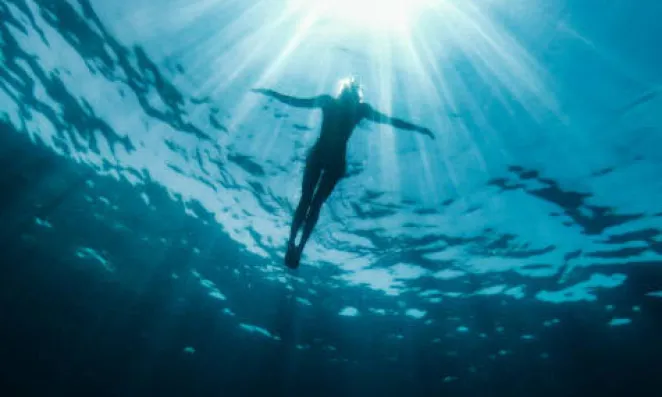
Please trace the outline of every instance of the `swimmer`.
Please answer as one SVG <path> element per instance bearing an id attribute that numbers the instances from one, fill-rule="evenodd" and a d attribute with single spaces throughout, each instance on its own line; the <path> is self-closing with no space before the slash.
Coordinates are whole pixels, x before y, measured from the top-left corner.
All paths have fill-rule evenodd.
<path id="1" fill-rule="evenodd" d="M 300 98 L 284 95 L 269 89 L 255 89 L 251 91 L 271 97 L 288 105 L 302 108 L 321 109 L 323 113 L 322 125 L 318 139 L 309 152 L 306 161 L 302 186 L 302 193 L 292 222 L 285 260 L 285 264 L 291 269 L 298 268 L 302 252 L 318 220 L 321 208 L 346 172 L 347 143 L 356 126 L 363 120 L 390 125 L 398 129 L 414 131 L 434 139 L 434 135 L 430 130 L 399 119 L 390 117 L 379 112 L 363 101 L 363 93 L 361 87 L 354 78 L 340 80 L 337 96 L 323 95 L 310 98 Z M 300 241 L 296 245 L 296 238 L 303 227 Z"/>

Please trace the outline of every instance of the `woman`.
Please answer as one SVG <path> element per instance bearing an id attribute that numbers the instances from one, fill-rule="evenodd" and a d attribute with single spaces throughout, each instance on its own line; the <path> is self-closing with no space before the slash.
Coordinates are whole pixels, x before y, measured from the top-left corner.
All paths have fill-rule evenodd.
<path id="1" fill-rule="evenodd" d="M 301 197 L 295 213 L 291 228 L 285 262 L 287 266 L 294 269 L 298 267 L 302 251 L 318 220 L 321 207 L 328 198 L 337 184 L 346 173 L 346 163 L 347 143 L 357 124 L 364 119 L 379 123 L 389 124 L 396 128 L 420 132 L 434 139 L 434 136 L 430 130 L 396 118 L 391 118 L 375 110 L 368 104 L 363 102 L 362 89 L 354 78 L 347 78 L 340 81 L 338 93 L 335 98 L 328 95 L 323 95 L 311 98 L 298 98 L 284 95 L 269 89 L 256 89 L 252 91 L 272 97 L 288 105 L 305 108 L 320 108 L 323 113 L 323 120 L 318 139 L 308 154 L 303 179 Z M 297 246 L 296 238 L 303 225 L 302 236 Z"/>

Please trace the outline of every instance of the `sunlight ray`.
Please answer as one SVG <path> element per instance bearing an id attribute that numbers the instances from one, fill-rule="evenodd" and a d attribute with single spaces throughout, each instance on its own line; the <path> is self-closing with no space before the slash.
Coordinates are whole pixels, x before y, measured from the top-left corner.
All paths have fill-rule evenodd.
<path id="1" fill-rule="evenodd" d="M 297 10 L 289 9 L 279 14 L 268 23 L 264 24 L 257 29 L 247 27 L 252 26 L 249 17 L 237 19 L 228 26 L 213 35 L 214 39 L 209 40 L 212 44 L 207 46 L 204 53 L 198 53 L 195 57 L 198 61 L 199 66 L 206 68 L 211 64 L 217 72 L 209 77 L 199 88 L 199 92 L 211 92 L 211 96 L 223 91 L 230 85 L 253 63 L 259 58 L 264 56 L 264 51 L 272 42 L 273 34 L 280 31 L 285 24 L 292 18 Z M 227 32 L 233 26 L 237 26 L 235 32 L 230 36 Z M 252 8 L 258 12 L 257 5 Z M 262 10 L 263 14 L 268 11 Z"/>
<path id="2" fill-rule="evenodd" d="M 397 140 L 396 133 L 384 127 L 378 125 L 373 127 L 387 133 L 381 133 L 377 135 L 375 139 L 379 141 L 378 160 L 380 164 L 379 173 L 381 180 L 381 186 L 387 186 L 389 191 L 399 191 L 400 181 L 399 165 L 396 148 Z M 377 61 L 378 67 L 376 73 L 378 81 L 378 95 L 377 106 L 378 110 L 386 114 L 393 114 L 393 82 L 395 78 L 393 70 L 391 66 L 393 64 L 392 53 L 392 47 L 387 44 L 377 47 Z"/>
<path id="3" fill-rule="evenodd" d="M 297 49 L 306 38 L 306 33 L 314 24 L 318 17 L 316 14 L 311 12 L 302 19 L 297 25 L 295 34 L 290 38 L 278 55 L 260 75 L 256 80 L 252 87 L 264 87 L 269 85 L 281 71 L 284 64 L 288 61 L 288 57 Z M 230 129 L 232 130 L 243 122 L 248 113 L 253 109 L 256 99 L 253 97 L 241 102 L 235 110 L 234 116 L 230 122 Z"/>
<path id="4" fill-rule="evenodd" d="M 409 63 L 417 72 L 407 76 L 411 80 L 411 85 L 415 87 L 419 87 L 419 89 L 406 94 L 419 96 L 423 99 L 420 103 L 428 105 L 432 103 L 434 107 L 443 102 L 435 89 L 427 69 L 416 48 L 410 31 L 402 35 L 406 50 L 409 54 Z M 439 183 L 434 183 L 435 178 L 432 170 L 428 153 L 428 142 L 425 142 L 423 138 L 417 135 L 415 139 L 417 150 L 422 161 L 423 175 L 422 185 L 427 189 L 423 197 L 428 198 L 432 196 L 431 200 L 425 200 L 434 202 L 438 201 L 439 195 L 439 190 L 434 188 Z M 413 101 L 406 101 L 407 114 L 415 119 L 419 120 L 424 113 L 421 109 L 413 107 Z M 435 112 L 426 119 L 433 121 L 427 127 L 432 129 L 437 138 L 440 132 L 438 130 L 440 116 Z M 430 145 L 438 150 L 437 141 Z M 416 76 L 414 81 L 411 76 Z"/>

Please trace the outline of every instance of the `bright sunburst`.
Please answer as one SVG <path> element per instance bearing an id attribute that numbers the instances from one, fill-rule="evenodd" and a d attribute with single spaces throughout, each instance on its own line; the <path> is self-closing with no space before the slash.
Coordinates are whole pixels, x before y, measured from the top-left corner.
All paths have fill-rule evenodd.
<path id="1" fill-rule="evenodd" d="M 391 31 L 406 28 L 413 19 L 423 10 L 425 5 L 433 0 L 308 0 L 305 2 L 316 7 L 321 16 L 357 26 L 374 29 Z"/>

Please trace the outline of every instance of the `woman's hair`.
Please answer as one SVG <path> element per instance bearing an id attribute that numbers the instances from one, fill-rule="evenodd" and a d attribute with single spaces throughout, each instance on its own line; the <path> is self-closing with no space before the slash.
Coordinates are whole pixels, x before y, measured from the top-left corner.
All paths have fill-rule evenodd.
<path id="1" fill-rule="evenodd" d="M 338 84 L 337 96 L 340 97 L 348 94 L 354 96 L 358 102 L 363 102 L 363 91 L 362 87 L 358 82 L 355 77 L 348 77 L 340 80 Z"/>

